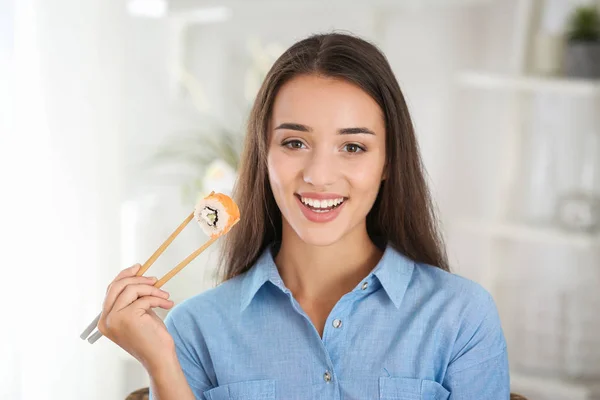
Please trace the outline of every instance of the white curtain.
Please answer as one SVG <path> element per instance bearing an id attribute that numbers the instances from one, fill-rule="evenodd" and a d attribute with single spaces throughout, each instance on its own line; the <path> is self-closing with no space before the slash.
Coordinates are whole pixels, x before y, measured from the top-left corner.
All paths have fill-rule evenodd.
<path id="1" fill-rule="evenodd" d="M 107 282 L 123 267 L 120 263 L 119 212 L 121 193 L 119 141 L 120 110 L 119 81 L 121 60 L 120 35 L 125 20 L 122 3 L 97 0 L 17 0 L 1 3 L 0 104 L 1 221 L 0 262 L 2 285 L 0 297 L 3 312 L 0 319 L 0 400 L 66 400 L 121 399 L 125 398 L 124 370 L 128 357 L 105 337 L 93 346 L 79 339 L 80 332 L 98 312 Z"/>

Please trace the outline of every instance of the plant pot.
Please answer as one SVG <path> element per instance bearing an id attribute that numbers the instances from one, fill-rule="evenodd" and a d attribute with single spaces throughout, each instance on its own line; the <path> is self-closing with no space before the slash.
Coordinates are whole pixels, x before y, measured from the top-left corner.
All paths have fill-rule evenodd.
<path id="1" fill-rule="evenodd" d="M 600 79 L 600 41 L 569 41 L 566 46 L 565 53 L 565 72 L 566 76 L 572 77 L 594 79 Z"/>

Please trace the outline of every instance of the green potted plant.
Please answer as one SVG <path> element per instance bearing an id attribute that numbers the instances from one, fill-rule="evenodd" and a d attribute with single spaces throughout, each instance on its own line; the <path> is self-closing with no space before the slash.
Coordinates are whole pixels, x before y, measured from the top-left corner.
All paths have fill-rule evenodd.
<path id="1" fill-rule="evenodd" d="M 587 78 L 595 79 L 600 78 L 600 15 L 596 7 L 592 6 L 581 6 L 576 8 L 569 18 L 565 56 L 565 74 L 570 77 Z"/>
<path id="2" fill-rule="evenodd" d="M 209 124 L 206 129 L 196 131 L 180 132 L 171 135 L 167 141 L 161 145 L 151 160 L 153 165 L 164 165 L 172 162 L 186 165 L 195 172 L 181 188 L 181 193 L 183 201 L 191 204 L 196 202 L 198 193 L 208 192 L 215 190 L 228 194 L 232 188 L 239 165 L 240 158 L 244 136 L 242 132 L 229 129 L 218 123 Z M 210 120 L 210 116 L 205 119 Z"/>

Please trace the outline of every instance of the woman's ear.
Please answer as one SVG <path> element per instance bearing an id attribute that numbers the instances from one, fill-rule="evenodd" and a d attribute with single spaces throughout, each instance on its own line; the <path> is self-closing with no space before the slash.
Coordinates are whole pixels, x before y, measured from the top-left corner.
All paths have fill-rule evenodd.
<path id="1" fill-rule="evenodd" d="M 388 177 L 388 166 L 387 163 L 384 167 L 381 178 L 381 181 L 385 181 Z"/>

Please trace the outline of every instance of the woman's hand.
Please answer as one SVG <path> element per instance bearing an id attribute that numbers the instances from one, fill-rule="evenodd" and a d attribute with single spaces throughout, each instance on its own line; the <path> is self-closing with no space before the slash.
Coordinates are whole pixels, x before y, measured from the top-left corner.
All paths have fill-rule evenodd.
<path id="1" fill-rule="evenodd" d="M 102 314 L 98 324 L 99 331 L 134 357 L 148 370 L 159 364 L 161 359 L 172 356 L 175 352 L 173 340 L 162 320 L 155 313 L 152 308 L 159 307 L 165 309 L 171 309 L 174 303 L 168 299 L 170 294 L 153 286 L 157 282 L 156 278 L 144 277 L 136 277 L 135 275 L 141 266 L 137 264 L 120 272 L 109 286 L 104 300 Z"/>

